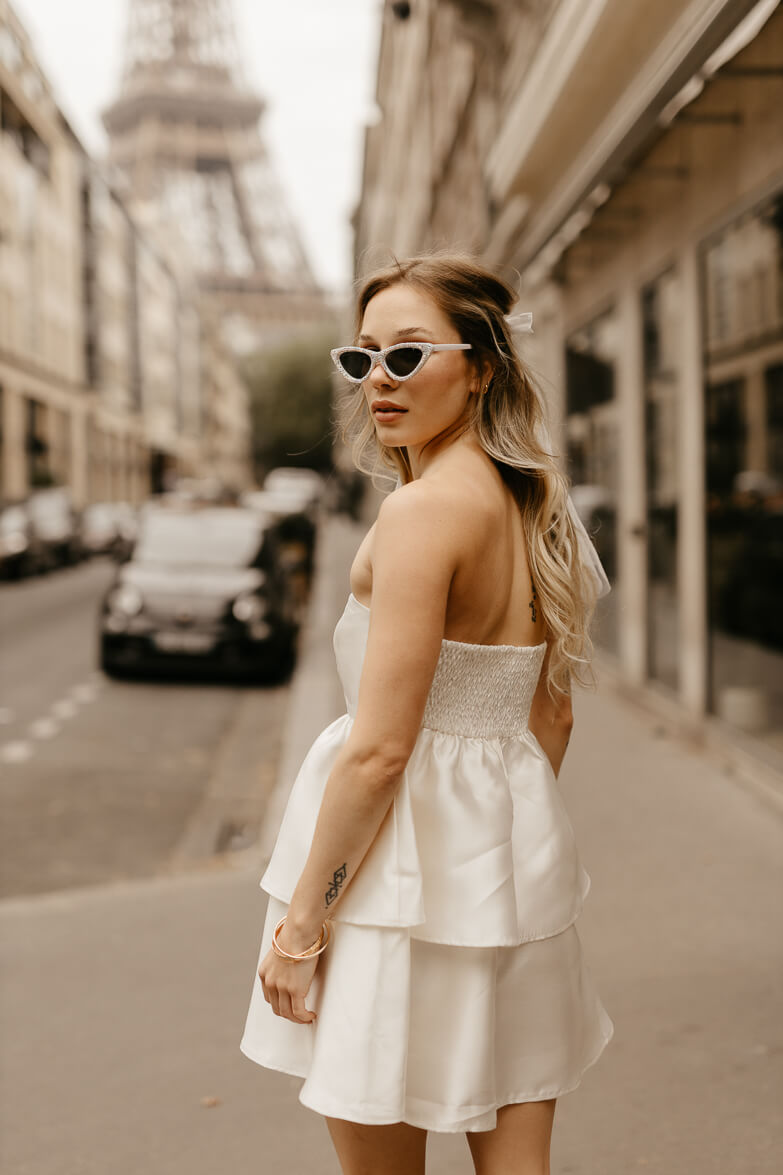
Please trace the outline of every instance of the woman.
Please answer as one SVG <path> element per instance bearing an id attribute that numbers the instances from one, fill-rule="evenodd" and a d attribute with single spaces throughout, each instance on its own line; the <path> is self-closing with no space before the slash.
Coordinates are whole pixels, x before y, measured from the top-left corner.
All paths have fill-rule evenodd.
<path id="1" fill-rule="evenodd" d="M 386 498 L 350 569 L 351 594 L 333 638 L 348 711 L 316 739 L 295 782 L 272 859 L 261 883 L 270 895 L 260 965 L 241 1048 L 258 1063 L 306 1078 L 299 1100 L 324 1115 L 345 1175 L 415 1175 L 424 1171 L 426 1131 L 466 1132 L 477 1173 L 546 1173 L 556 1097 L 575 1087 L 611 1037 L 613 1027 L 592 986 L 574 925 L 588 887 L 556 782 L 571 730 L 570 680 L 590 663 L 588 626 L 596 596 L 608 587 L 568 498 L 566 481 L 545 445 L 541 402 L 514 348 L 507 316 L 516 298 L 510 287 L 469 259 L 440 256 L 403 261 L 369 278 L 359 296 L 357 344 L 332 353 L 352 389 L 349 413 L 359 465 L 373 442 L 381 463 L 398 472 L 401 485 Z"/>

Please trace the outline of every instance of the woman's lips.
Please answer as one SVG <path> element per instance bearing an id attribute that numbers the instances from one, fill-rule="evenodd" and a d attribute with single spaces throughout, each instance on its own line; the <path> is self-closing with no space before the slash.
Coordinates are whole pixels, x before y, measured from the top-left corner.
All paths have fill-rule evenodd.
<path id="1" fill-rule="evenodd" d="M 399 418 L 406 414 L 407 410 L 401 408 L 389 402 L 380 402 L 372 406 L 373 414 L 378 421 L 385 423 L 390 422 Z"/>

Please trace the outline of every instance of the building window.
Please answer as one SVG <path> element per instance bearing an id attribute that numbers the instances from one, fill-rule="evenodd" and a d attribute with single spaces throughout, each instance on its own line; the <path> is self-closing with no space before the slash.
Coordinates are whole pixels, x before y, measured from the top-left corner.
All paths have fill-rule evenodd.
<path id="1" fill-rule="evenodd" d="M 766 397 L 766 436 L 767 444 L 766 463 L 769 474 L 777 481 L 783 483 L 783 363 L 778 363 L 767 367 L 765 371 Z"/>
<path id="2" fill-rule="evenodd" d="M 780 608 L 780 584 L 783 580 L 783 242 L 783 195 L 778 195 L 736 221 L 706 243 L 702 251 L 702 278 L 705 309 L 705 394 L 709 656 L 709 708 L 727 722 L 762 739 L 777 753 L 783 752 L 783 615 Z"/>
<path id="3" fill-rule="evenodd" d="M 48 179 L 50 174 L 50 151 L 48 146 L 13 101 L 9 94 L 0 87 L 0 132 L 14 142 L 21 153 L 40 175 Z"/>
<path id="4" fill-rule="evenodd" d="M 566 351 L 567 396 L 565 429 L 568 467 L 573 501 L 593 541 L 612 585 L 616 585 L 617 561 L 618 418 L 616 394 L 616 364 L 618 348 L 618 319 L 613 309 L 567 338 Z M 593 635 L 596 643 L 617 653 L 619 649 L 617 610 L 618 593 L 616 589 L 598 602 Z"/>
<path id="5" fill-rule="evenodd" d="M 706 348 L 709 358 L 716 359 L 779 336 L 783 325 L 783 250 L 781 239 L 783 224 L 783 195 L 779 194 L 759 209 L 740 218 L 709 243 L 704 253 L 703 266 Z"/>
<path id="6" fill-rule="evenodd" d="M 648 669 L 649 675 L 676 690 L 678 683 L 679 623 L 678 604 L 678 506 L 679 488 L 677 411 L 679 402 L 681 293 L 680 280 L 674 271 L 668 271 L 642 291 L 647 526 L 647 625 Z"/>
<path id="7" fill-rule="evenodd" d="M 55 484 L 50 463 L 50 449 L 48 435 L 47 406 L 30 398 L 27 402 L 27 434 L 26 439 L 27 461 L 27 482 L 33 488 L 48 487 Z"/>

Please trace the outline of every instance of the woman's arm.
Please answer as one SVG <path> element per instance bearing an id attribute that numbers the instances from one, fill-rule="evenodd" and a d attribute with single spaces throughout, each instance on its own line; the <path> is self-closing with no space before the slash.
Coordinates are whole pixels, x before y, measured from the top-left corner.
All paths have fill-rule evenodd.
<path id="1" fill-rule="evenodd" d="M 328 777 L 308 858 L 293 895 L 279 941 L 284 950 L 297 954 L 317 940 L 324 919 L 333 913 L 380 829 L 418 736 L 442 644 L 449 590 L 460 552 L 459 521 L 437 488 L 416 482 L 397 490 L 385 500 L 380 510 L 372 549 L 373 577 L 372 606 L 355 721 Z M 267 994 L 277 978 L 300 968 L 303 979 L 311 964 L 291 964 L 268 955 L 261 972 Z M 304 1011 L 303 995 L 298 1004 L 290 1006 Z"/>
<path id="2" fill-rule="evenodd" d="M 573 715 L 570 695 L 553 703 L 546 688 L 546 680 L 551 648 L 547 648 L 538 683 L 532 702 L 528 724 L 530 729 L 549 759 L 556 777 L 558 776 L 570 737 L 573 725 Z"/>

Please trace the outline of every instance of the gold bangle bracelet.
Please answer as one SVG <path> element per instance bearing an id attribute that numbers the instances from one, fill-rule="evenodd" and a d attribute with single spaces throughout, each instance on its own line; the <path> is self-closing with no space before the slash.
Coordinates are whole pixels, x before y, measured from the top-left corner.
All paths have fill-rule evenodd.
<path id="1" fill-rule="evenodd" d="M 297 954 L 292 954 L 285 951 L 277 942 L 278 935 L 286 921 L 285 915 L 274 928 L 272 939 L 272 948 L 275 954 L 290 961 L 306 961 L 320 955 L 326 948 L 331 938 L 331 927 L 329 922 L 323 922 L 321 934 L 314 944 L 305 951 Z"/>

